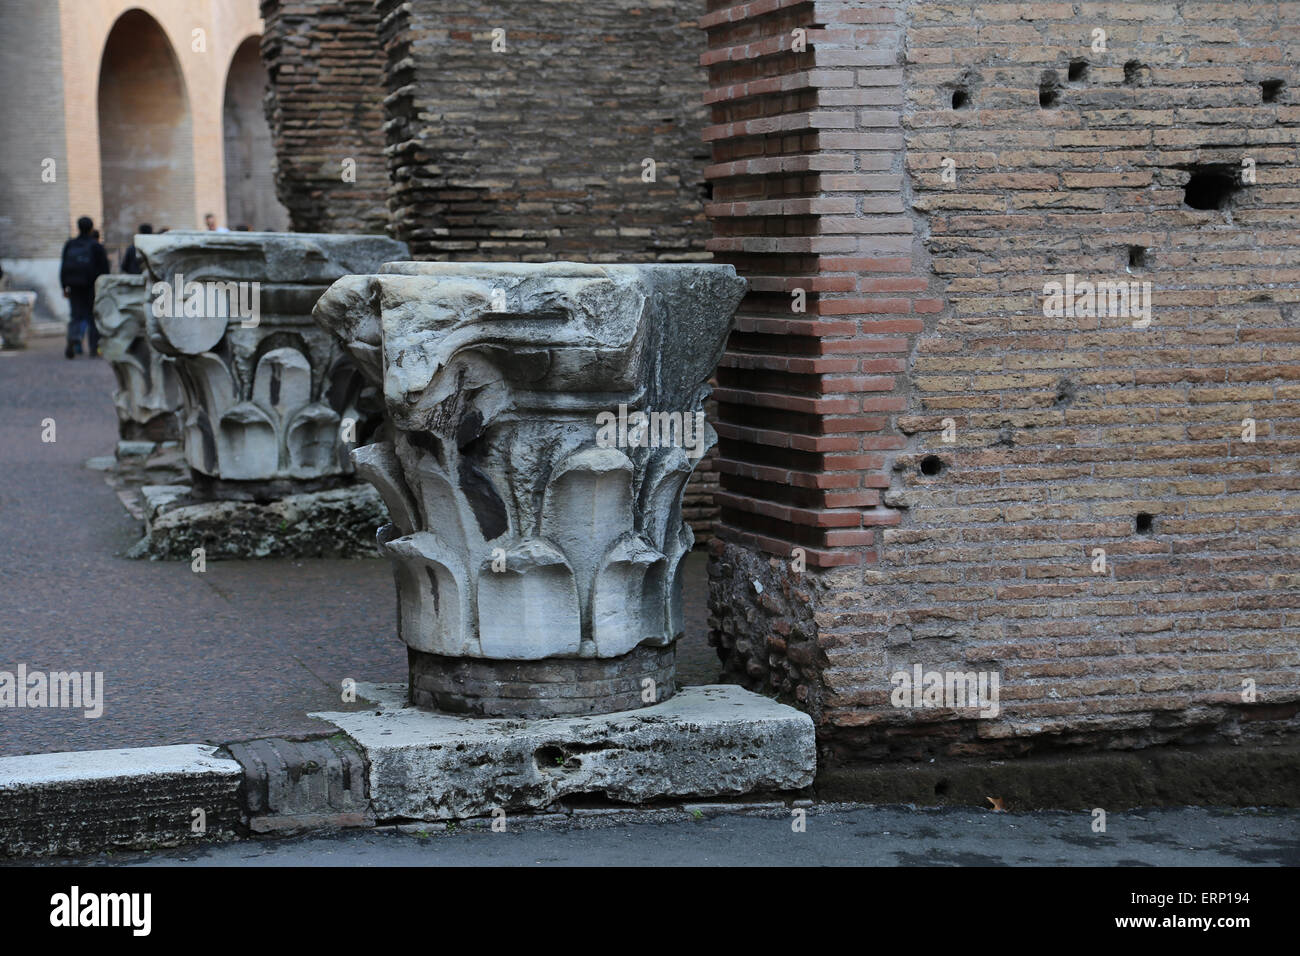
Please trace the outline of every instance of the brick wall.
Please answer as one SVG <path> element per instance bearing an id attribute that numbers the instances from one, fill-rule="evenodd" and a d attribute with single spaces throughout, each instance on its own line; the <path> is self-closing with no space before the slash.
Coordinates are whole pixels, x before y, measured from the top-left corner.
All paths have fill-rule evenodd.
<path id="1" fill-rule="evenodd" d="M 386 200 L 388 181 L 384 155 L 383 64 L 376 33 L 378 20 L 372 0 L 262 0 L 261 13 L 265 23 L 260 52 L 271 82 L 265 106 L 277 156 L 277 194 L 289 213 L 291 227 L 294 231 L 385 234 L 388 223 Z"/>
<path id="2" fill-rule="evenodd" d="M 450 260 L 692 261 L 709 259 L 703 247 L 709 231 L 702 209 L 706 148 L 701 142 L 703 73 L 693 60 L 704 44 L 694 20 L 703 7 L 699 0 L 647 4 L 640 0 L 618 0 L 597 4 L 565 0 L 540 5 L 527 0 L 378 0 L 387 68 L 392 219 L 396 237 L 407 242 L 417 257 Z M 643 160 L 654 160 L 654 181 L 643 181 Z"/>
<path id="3" fill-rule="evenodd" d="M 751 274 L 756 287 L 720 374 L 723 526 L 711 566 L 714 636 L 735 679 L 801 700 L 819 719 L 828 758 L 1022 750 L 1076 744 L 1127 746 L 1294 729 L 1300 689 L 1300 440 L 1300 333 L 1295 326 L 1296 121 L 1288 47 L 1300 10 L 1273 4 L 766 3 L 714 7 L 707 19 L 713 112 L 715 252 Z M 980 671 L 1000 677 L 1000 713 L 891 706 L 891 676 L 920 663 L 925 671 Z M 1044 316 L 1045 285 L 1075 280 L 1151 282 L 1152 316 Z M 808 313 L 791 313 L 790 288 L 807 288 Z M 791 29 L 808 27 L 808 52 L 793 53 Z M 790 604 L 812 607 L 789 635 Z M 1255 183 L 1242 182 L 1243 158 L 1253 159 Z M 1255 420 L 1256 442 L 1242 441 L 1244 419 Z M 793 548 L 804 548 L 807 570 L 794 570 Z M 1094 28 L 1106 31 L 1106 50 L 1093 51 Z M 1256 701 L 1243 700 L 1243 680 L 1254 681 Z M 1225 209 L 1206 206 L 1222 185 Z"/>

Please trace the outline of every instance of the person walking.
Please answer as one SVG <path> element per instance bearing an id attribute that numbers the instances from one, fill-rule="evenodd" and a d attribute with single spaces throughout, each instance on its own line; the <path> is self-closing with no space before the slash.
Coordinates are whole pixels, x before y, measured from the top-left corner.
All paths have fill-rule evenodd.
<path id="1" fill-rule="evenodd" d="M 81 338 L 86 335 L 89 357 L 98 357 L 99 334 L 93 319 L 94 284 L 99 276 L 111 272 L 105 248 L 92 236 L 93 222 L 89 217 L 83 216 L 77 220 L 78 236 L 66 241 L 61 254 L 60 282 L 69 301 L 70 310 L 65 357 L 71 359 L 81 351 Z"/>
<path id="2" fill-rule="evenodd" d="M 127 274 L 141 274 L 143 270 L 143 263 L 135 246 L 132 244 L 126 249 L 121 258 L 120 267 L 121 272 Z M 141 223 L 137 230 L 137 234 L 152 234 L 152 225 L 148 223 Z"/>

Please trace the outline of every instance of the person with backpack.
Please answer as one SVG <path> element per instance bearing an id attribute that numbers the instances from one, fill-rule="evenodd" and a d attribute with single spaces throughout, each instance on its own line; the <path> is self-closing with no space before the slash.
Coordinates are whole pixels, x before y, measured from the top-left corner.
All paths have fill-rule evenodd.
<path id="1" fill-rule="evenodd" d="M 141 274 L 143 270 L 143 263 L 135 246 L 131 244 L 124 252 L 120 261 L 120 269 L 123 274 Z M 137 230 L 137 234 L 152 234 L 152 225 L 148 223 L 141 223 Z"/>
<path id="2" fill-rule="evenodd" d="M 77 220 L 78 236 L 66 241 L 61 255 L 60 282 L 69 301 L 70 311 L 65 357 L 71 359 L 82 350 L 81 341 L 83 335 L 88 337 L 89 357 L 98 357 L 99 334 L 93 318 L 94 285 L 99 276 L 110 272 L 107 254 L 103 246 L 92 236 L 93 222 L 89 217 L 83 216 Z"/>

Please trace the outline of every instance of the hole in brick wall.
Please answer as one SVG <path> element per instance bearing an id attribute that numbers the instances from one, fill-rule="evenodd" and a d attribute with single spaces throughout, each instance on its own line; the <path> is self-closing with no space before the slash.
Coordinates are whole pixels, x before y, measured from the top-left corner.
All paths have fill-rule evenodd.
<path id="1" fill-rule="evenodd" d="M 969 92 L 964 88 L 957 88 L 952 92 L 951 105 L 954 110 L 963 108 L 969 103 Z"/>
<path id="2" fill-rule="evenodd" d="M 1067 378 L 1063 378 L 1058 382 L 1054 404 L 1057 407 L 1067 407 L 1073 403 L 1076 393 L 1076 387 L 1074 383 Z"/>
<path id="3" fill-rule="evenodd" d="M 1184 204 L 1194 209 L 1207 210 L 1216 210 L 1228 208 L 1234 195 L 1240 188 L 1240 182 L 1234 168 L 1225 165 L 1190 168 L 1191 175 L 1185 187 Z"/>
<path id="4" fill-rule="evenodd" d="M 1144 247 L 1138 246 L 1128 246 L 1128 265 L 1130 269 L 1140 269 L 1145 267 L 1147 263 L 1147 251 Z"/>
<path id="5" fill-rule="evenodd" d="M 711 201 L 713 198 L 713 185 L 712 181 L 706 181 L 700 184 L 700 188 L 702 196 L 705 200 Z"/>
<path id="6" fill-rule="evenodd" d="M 1039 88 L 1039 103 L 1041 108 L 1050 108 L 1056 105 L 1060 97 L 1060 86 L 1059 79 L 1055 71 L 1048 70 L 1041 73 Z"/>
<path id="7" fill-rule="evenodd" d="M 1089 68 L 1088 62 L 1081 58 L 1071 59 L 1068 70 L 1068 80 L 1071 82 L 1082 82 L 1087 76 Z"/>
<path id="8" fill-rule="evenodd" d="M 920 461 L 920 472 L 926 476 L 937 476 L 943 471 L 943 462 L 937 455 L 927 455 Z"/>
<path id="9" fill-rule="evenodd" d="M 1124 76 L 1123 85 L 1134 86 L 1149 86 L 1151 81 L 1151 69 L 1137 60 L 1130 60 L 1125 63 L 1123 68 Z"/>
<path id="10" fill-rule="evenodd" d="M 1285 87 L 1284 81 L 1280 79 L 1268 79 L 1260 83 L 1263 102 L 1270 103 L 1278 100 Z"/>
<path id="11" fill-rule="evenodd" d="M 949 791 L 949 783 L 945 780 L 940 780 L 935 783 L 934 790 L 935 795 L 941 796 L 946 795 Z"/>
<path id="12" fill-rule="evenodd" d="M 1135 517 L 1135 530 L 1140 534 L 1151 534 L 1153 527 L 1153 517 L 1150 513 L 1140 512 Z"/>

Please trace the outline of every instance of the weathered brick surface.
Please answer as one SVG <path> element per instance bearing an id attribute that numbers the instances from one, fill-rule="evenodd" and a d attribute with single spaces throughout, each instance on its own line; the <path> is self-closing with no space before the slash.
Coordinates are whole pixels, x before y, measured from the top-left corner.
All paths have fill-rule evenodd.
<path id="1" fill-rule="evenodd" d="M 525 0 L 378 0 L 386 65 L 388 158 L 393 186 L 390 206 L 395 235 L 407 241 L 418 258 L 461 260 L 693 261 L 710 258 L 703 247 L 709 232 L 702 205 L 707 148 L 701 143 L 703 72 L 693 59 L 704 43 L 694 21 L 704 6 L 697 0 L 532 3 Z M 643 160 L 655 161 L 654 182 L 643 181 Z"/>
<path id="2" fill-rule="evenodd" d="M 1124 746 L 1294 728 L 1300 689 L 1300 440 L 1300 334 L 1295 327 L 1296 118 L 1290 44 L 1300 9 L 1272 4 L 769 3 L 713 6 L 704 23 L 710 34 L 715 254 L 738 264 L 756 286 L 720 374 L 723 526 L 714 567 L 746 568 L 742 551 L 788 557 L 798 545 L 818 581 L 814 637 L 824 656 L 820 719 L 828 753 L 840 756 L 1003 749 L 1082 742 Z M 995 671 L 1001 678 L 1001 714 L 977 721 L 969 712 L 892 708 L 889 675 L 919 662 L 927 670 Z M 1044 285 L 1072 273 L 1081 281 L 1151 281 L 1151 324 L 1134 328 L 1134 316 L 1044 316 Z M 728 666 L 754 686 L 782 689 L 767 675 L 784 653 L 758 613 L 748 651 Z M 748 573 L 713 578 L 715 628 L 723 635 L 755 605 Z M 1219 168 L 1239 185 L 1223 209 L 1194 209 L 1183 201 L 1193 172 Z M 807 288 L 808 313 L 791 313 L 790 289 Z M 808 27 L 808 52 L 791 52 L 792 28 Z M 1242 701 L 1243 679 L 1256 683 L 1257 702 Z M 1105 51 L 1092 50 L 1094 28 L 1107 31 Z M 1253 160 L 1255 183 L 1242 182 L 1243 159 Z M 1244 420 L 1255 421 L 1256 442 L 1242 441 Z"/>
<path id="3" fill-rule="evenodd" d="M 377 38 L 378 19 L 372 0 L 261 0 L 261 12 L 265 25 L 260 50 L 271 81 L 265 104 L 277 156 L 277 195 L 288 209 L 293 230 L 305 232 L 352 232 L 362 234 L 383 234 L 389 224 L 386 205 L 388 182 L 384 153 L 383 64 Z"/>

